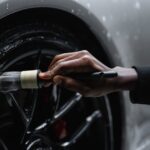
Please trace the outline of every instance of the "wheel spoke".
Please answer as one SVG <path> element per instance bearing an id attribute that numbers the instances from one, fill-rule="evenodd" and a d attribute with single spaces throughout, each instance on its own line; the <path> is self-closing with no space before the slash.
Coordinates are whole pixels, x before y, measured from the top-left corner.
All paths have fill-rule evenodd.
<path id="1" fill-rule="evenodd" d="M 21 143 L 23 143 L 23 142 L 26 137 L 27 136 L 29 135 L 27 134 L 31 132 L 29 131 L 30 129 L 31 124 L 32 126 L 32 121 L 34 117 L 35 112 L 37 108 L 36 109 L 37 105 L 38 98 L 39 92 L 39 90 L 32 90 L 32 94 L 31 95 L 33 98 L 33 103 L 32 110 L 28 123 L 24 132 L 24 134 L 22 138 Z M 35 64 L 35 68 L 38 69 L 40 68 L 41 59 L 42 55 L 42 53 L 41 49 L 39 49 L 37 55 L 37 61 L 35 61 L 36 63 Z"/>
<path id="2" fill-rule="evenodd" d="M 0 139 L 0 147 L 4 149 L 2 150 L 8 150 L 7 146 L 6 145 L 2 139 Z"/>
<path id="3" fill-rule="evenodd" d="M 81 95 L 77 93 L 74 97 L 70 98 L 72 99 L 70 100 L 61 107 L 60 110 L 58 110 L 55 114 L 53 118 L 52 123 L 60 119 L 70 110 L 80 101 L 82 96 Z"/>
<path id="4" fill-rule="evenodd" d="M 23 110 L 19 105 L 16 99 L 15 98 L 12 93 L 8 93 L 7 95 L 6 93 L 7 100 L 11 108 L 12 107 L 14 110 L 15 111 L 19 114 L 20 118 L 22 121 L 25 127 L 26 128 L 28 124 L 28 120 L 29 121 L 25 114 Z"/>
<path id="5" fill-rule="evenodd" d="M 27 129 L 28 131 L 28 129 L 30 126 L 30 125 L 32 122 L 36 108 L 37 104 L 38 97 L 39 91 L 37 90 L 32 90 L 32 94 L 31 95 L 33 98 L 33 105 L 31 114 L 29 122 Z M 37 55 L 37 61 L 35 61 L 36 63 L 35 64 L 35 68 L 38 69 L 40 68 L 41 59 L 42 55 L 42 53 L 41 49 L 39 49 Z"/>
<path id="6" fill-rule="evenodd" d="M 61 92 L 61 88 L 59 86 L 55 85 L 53 85 L 52 95 L 53 97 L 49 100 L 53 100 L 54 108 L 54 110 L 52 115 L 53 117 L 56 113 L 59 107 L 60 102 L 61 98 L 60 100 Z"/>
<path id="7" fill-rule="evenodd" d="M 94 111 L 91 115 L 87 117 L 85 121 L 80 127 L 73 135 L 70 140 L 65 142 L 60 145 L 62 148 L 70 147 L 71 145 L 76 144 L 76 143 L 79 139 L 89 128 L 94 122 L 96 120 L 100 118 L 101 116 L 101 114 L 99 110 L 95 110 L 97 111 Z"/>
<path id="8" fill-rule="evenodd" d="M 46 128 L 47 127 L 48 127 L 52 124 L 56 122 L 56 121 L 60 119 L 67 113 L 81 100 L 82 96 L 78 93 L 75 93 L 77 94 L 68 101 L 57 111 L 52 119 L 50 118 L 46 120 L 46 121 L 36 128 L 35 129 L 36 133 L 38 131 L 40 131 Z"/>

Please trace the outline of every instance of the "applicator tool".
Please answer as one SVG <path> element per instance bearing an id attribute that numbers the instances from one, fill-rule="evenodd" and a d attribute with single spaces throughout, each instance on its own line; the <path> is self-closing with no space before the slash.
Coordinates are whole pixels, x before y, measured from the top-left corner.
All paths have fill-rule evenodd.
<path id="1" fill-rule="evenodd" d="M 36 89 L 41 88 L 47 83 L 51 81 L 47 80 L 43 80 L 39 78 L 39 76 L 40 70 L 30 70 L 26 71 L 15 72 L 13 71 L 7 72 L 5 72 L 0 75 L 0 92 L 9 92 L 16 91 L 22 89 Z M 77 80 L 82 80 L 86 81 L 91 80 L 99 80 L 101 78 L 113 78 L 118 76 L 117 72 L 111 71 L 106 71 L 108 72 L 103 72 L 85 73 L 73 73 L 66 76 L 68 76 Z"/>

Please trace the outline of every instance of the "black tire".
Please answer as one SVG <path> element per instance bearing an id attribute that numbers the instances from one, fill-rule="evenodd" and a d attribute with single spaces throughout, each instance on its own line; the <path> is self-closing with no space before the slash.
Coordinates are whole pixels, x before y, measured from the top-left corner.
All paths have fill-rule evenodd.
<path id="1" fill-rule="evenodd" d="M 69 99 L 75 96 L 75 92 L 70 92 L 69 90 L 51 86 L 51 87 L 39 90 L 21 90 L 13 93 L 1 94 L 0 111 L 0 133 L 2 141 L 5 143 L 8 149 L 36 149 L 40 148 L 54 150 L 62 149 L 68 149 L 72 150 L 76 149 L 97 150 L 101 149 L 106 150 L 113 150 L 114 138 L 112 121 L 113 117 L 108 99 L 103 97 L 99 98 L 80 98 L 83 100 L 78 102 L 65 115 L 58 120 L 51 123 L 53 117 L 56 109 L 58 110 L 67 103 Z M 86 35 L 81 35 L 81 40 L 78 34 L 56 23 L 40 22 L 33 22 L 21 25 L 1 31 L 0 40 L 1 41 L 0 48 L 0 67 L 1 71 L 17 71 L 33 69 L 40 69 L 45 72 L 49 63 L 56 54 L 84 49 L 89 49 L 91 53 L 102 60 L 105 60 L 102 51 L 97 51 L 94 44 L 90 38 L 90 41 L 86 38 Z M 84 134 L 75 142 L 69 147 L 63 148 L 60 145 L 69 139 L 79 126 L 84 122 L 86 117 L 92 114 L 95 112 L 95 118 L 96 118 Z M 51 124 L 39 130 L 34 130 L 45 122 Z M 60 126 L 64 132 L 63 138 L 61 134 L 56 132 L 59 132 L 56 126 Z M 53 94 L 57 95 L 60 94 L 56 102 Z M 55 90 L 57 90 L 57 94 Z"/>

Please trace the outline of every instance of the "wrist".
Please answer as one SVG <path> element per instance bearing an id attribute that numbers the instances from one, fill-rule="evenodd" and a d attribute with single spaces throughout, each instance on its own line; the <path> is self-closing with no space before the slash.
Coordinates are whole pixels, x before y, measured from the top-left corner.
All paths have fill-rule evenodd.
<path id="1" fill-rule="evenodd" d="M 133 68 L 132 68 L 116 67 L 114 68 L 112 68 L 112 70 L 117 72 L 118 73 L 118 77 L 115 78 L 113 82 L 114 85 L 116 90 L 118 91 L 121 90 L 131 90 L 135 88 L 138 78 L 138 76 L 136 70 Z"/>

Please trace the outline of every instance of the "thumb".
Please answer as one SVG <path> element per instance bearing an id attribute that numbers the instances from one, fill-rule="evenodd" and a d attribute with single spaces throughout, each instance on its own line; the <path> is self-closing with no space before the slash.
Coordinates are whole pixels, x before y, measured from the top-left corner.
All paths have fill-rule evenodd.
<path id="1" fill-rule="evenodd" d="M 52 73 L 49 71 L 45 72 L 40 72 L 39 74 L 39 78 L 42 79 L 48 79 L 46 80 L 52 79 Z"/>
<path id="2" fill-rule="evenodd" d="M 86 91 L 90 89 L 83 84 L 82 83 L 75 80 L 71 78 L 63 76 L 58 75 L 53 78 L 53 82 L 58 85 L 61 85 L 72 91 L 78 92 L 83 95 L 87 93 L 84 92 L 88 92 Z"/>

